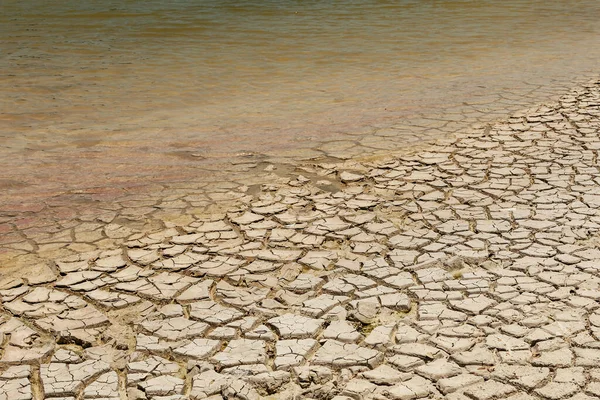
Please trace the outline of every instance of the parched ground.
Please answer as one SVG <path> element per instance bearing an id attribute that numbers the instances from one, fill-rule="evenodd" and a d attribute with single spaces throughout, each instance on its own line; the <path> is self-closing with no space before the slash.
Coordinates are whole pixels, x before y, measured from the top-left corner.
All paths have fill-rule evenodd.
<path id="1" fill-rule="evenodd" d="M 559 102 L 516 113 L 511 118 L 429 146 L 426 151 L 380 161 L 304 167 L 305 174 L 289 179 L 280 178 L 255 190 L 233 188 L 222 196 L 236 203 L 210 217 L 189 218 L 185 224 L 170 223 L 158 229 L 132 229 L 91 220 L 86 223 L 102 230 L 104 241 L 104 250 L 87 251 L 83 245 L 75 255 L 55 258 L 46 266 L 4 277 L 0 285 L 0 399 L 171 399 L 395 399 L 440 398 L 459 400 L 600 398 L 600 207 L 600 81 L 595 80 L 563 96 Z M 44 244 L 65 243 L 82 231 L 73 230 L 61 240 L 51 236 Z"/>

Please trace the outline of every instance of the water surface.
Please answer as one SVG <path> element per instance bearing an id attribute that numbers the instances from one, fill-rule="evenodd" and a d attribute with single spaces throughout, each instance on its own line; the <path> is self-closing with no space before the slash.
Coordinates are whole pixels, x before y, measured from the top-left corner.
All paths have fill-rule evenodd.
<path id="1" fill-rule="evenodd" d="M 185 0 L 169 1 L 147 0 L 91 1 L 3 0 L 0 6 L 0 180 L 6 199 L 29 193 L 51 194 L 85 187 L 189 178 L 210 164 L 226 162 L 248 154 L 293 158 L 358 155 L 374 150 L 398 148 L 431 137 L 447 135 L 474 122 L 497 118 L 515 107 L 543 100 L 576 78 L 595 72 L 600 58 L 600 3 L 596 0 L 506 0 L 502 1 L 364 0 L 289 0 L 237 1 Z"/>

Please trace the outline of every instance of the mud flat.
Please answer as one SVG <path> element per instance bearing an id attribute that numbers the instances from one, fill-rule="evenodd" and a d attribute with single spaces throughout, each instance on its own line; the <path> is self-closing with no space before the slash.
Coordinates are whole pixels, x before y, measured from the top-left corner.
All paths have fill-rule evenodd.
<path id="1" fill-rule="evenodd" d="M 240 132 L 235 130 L 221 136 L 202 131 L 190 137 L 180 137 L 180 133 L 156 130 L 151 122 L 137 133 L 125 129 L 118 138 L 87 133 L 84 137 L 37 132 L 42 128 L 18 130 L 18 134 L 5 137 L 5 144 L 0 150 L 0 167 L 5 173 L 0 179 L 0 265 L 4 269 L 25 267 L 52 259 L 115 246 L 123 241 L 123 234 L 111 231 L 116 229 L 149 231 L 189 223 L 200 215 L 210 215 L 234 205 L 239 197 L 259 192 L 261 185 L 304 175 L 315 186 L 329 192 L 339 191 L 342 185 L 335 173 L 325 175 L 316 171 L 353 168 L 356 162 L 372 161 L 425 149 L 436 139 L 448 139 L 469 130 L 471 126 L 485 127 L 533 104 L 555 101 L 564 93 L 584 82 L 587 78 L 553 79 L 549 82 L 521 80 L 507 82 L 507 87 L 495 91 L 486 88 L 486 81 L 458 79 L 452 87 L 478 87 L 467 96 L 452 97 L 453 89 L 440 88 L 440 105 L 433 107 L 423 99 L 413 105 L 414 113 L 394 112 L 358 123 L 351 117 L 345 125 L 326 127 L 305 122 L 297 136 L 266 129 L 265 135 L 255 135 L 257 127 L 251 124 Z M 176 126 L 182 115 L 169 115 L 168 121 Z M 311 126 L 318 133 L 311 136 Z M 103 228 L 110 224 L 109 232 Z"/>
<path id="2" fill-rule="evenodd" d="M 600 313 L 600 251 L 598 247 L 600 195 L 600 80 L 594 79 L 567 92 L 556 101 L 517 112 L 507 119 L 475 127 L 411 152 L 366 160 L 301 165 L 295 168 L 268 162 L 240 163 L 240 182 L 204 187 L 181 183 L 133 194 L 123 193 L 121 199 L 79 216 L 54 231 L 46 232 L 35 217 L 36 208 L 17 211 L 31 213 L 31 226 L 3 242 L 17 269 L 7 268 L 0 284 L 1 315 L 0 399 L 62 398 L 73 399 L 397 399 L 442 398 L 459 400 L 597 398 L 600 394 Z M 100 202 L 111 193 L 80 193 L 82 201 Z"/>

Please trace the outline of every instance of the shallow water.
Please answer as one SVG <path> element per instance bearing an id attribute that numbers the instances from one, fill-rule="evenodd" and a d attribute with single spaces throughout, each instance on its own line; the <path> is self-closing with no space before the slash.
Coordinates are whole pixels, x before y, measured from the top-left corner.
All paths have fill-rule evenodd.
<path id="1" fill-rule="evenodd" d="M 540 101 L 569 84 L 573 78 L 595 73 L 600 59 L 600 4 L 597 0 L 413 1 L 370 0 L 338 1 L 262 1 L 154 0 L 86 1 L 4 0 L 0 5 L 0 169 L 0 184 L 7 198 L 28 193 L 50 194 L 86 187 L 185 178 L 204 170 L 204 165 L 254 153 L 288 159 L 328 156 L 337 158 L 405 146 L 416 141 L 445 135 L 474 123 L 496 118 L 512 108 Z"/>

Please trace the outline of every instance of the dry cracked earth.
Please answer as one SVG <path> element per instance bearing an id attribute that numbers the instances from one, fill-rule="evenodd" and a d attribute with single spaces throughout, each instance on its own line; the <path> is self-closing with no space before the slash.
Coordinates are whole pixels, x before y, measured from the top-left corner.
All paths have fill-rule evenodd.
<path id="1" fill-rule="evenodd" d="M 0 400 L 50 399 L 177 400 L 190 399 L 409 399 L 430 398 L 461 400 L 591 399 L 600 397 L 600 173 L 597 155 L 600 149 L 600 80 L 593 80 L 560 97 L 560 101 L 515 113 L 511 118 L 434 143 L 426 151 L 369 162 L 314 165 L 292 179 L 274 179 L 255 193 L 231 190 L 227 195 L 236 202 L 225 212 L 148 232 L 114 228 L 114 224 L 99 224 L 119 239 L 107 248 L 56 258 L 33 274 L 8 273 L 0 283 Z M 341 190 L 332 190 L 331 181 L 341 182 Z"/>

